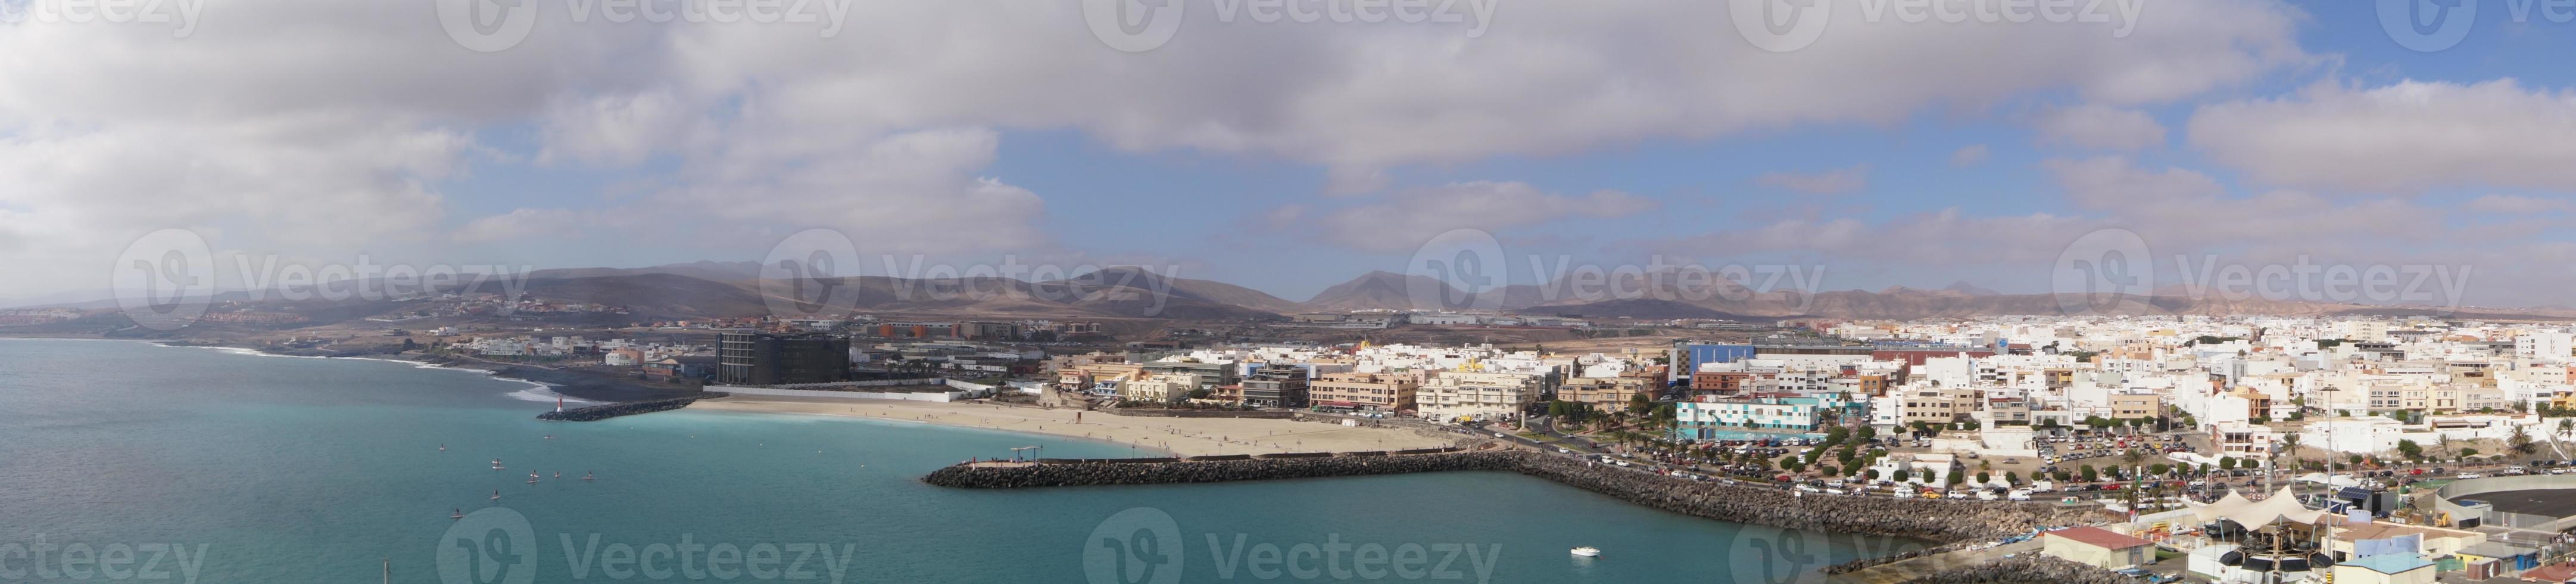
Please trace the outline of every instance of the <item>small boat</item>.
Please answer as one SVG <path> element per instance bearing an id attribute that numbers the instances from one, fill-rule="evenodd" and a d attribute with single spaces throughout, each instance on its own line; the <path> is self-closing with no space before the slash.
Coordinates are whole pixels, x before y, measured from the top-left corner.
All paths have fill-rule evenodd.
<path id="1" fill-rule="evenodd" d="M 597 479 L 591 473 L 586 471 L 584 475 L 581 479 L 587 481 L 592 481 Z"/>
<path id="2" fill-rule="evenodd" d="M 461 508 L 453 510 L 451 517 L 452 520 L 461 520 L 465 515 L 461 512 Z"/>
<path id="3" fill-rule="evenodd" d="M 1599 549 L 1591 546 L 1576 547 L 1571 549 L 1570 553 L 1575 556 L 1588 557 L 1597 557 L 1601 553 Z"/>
<path id="4" fill-rule="evenodd" d="M 496 489 L 491 496 L 490 499 L 496 501 L 500 499 L 500 492 Z"/>
<path id="5" fill-rule="evenodd" d="M 446 446 L 442 443 L 439 447 L 439 451 L 443 452 L 447 450 Z"/>
<path id="6" fill-rule="evenodd" d="M 496 470 L 500 470 L 504 469 L 504 467 L 499 459 L 495 458 L 492 462 L 492 469 Z"/>
<path id="7" fill-rule="evenodd" d="M 535 484 L 539 482 L 540 476 L 535 472 L 531 472 L 526 482 L 529 484 Z"/>
<path id="8" fill-rule="evenodd" d="M 553 474 L 553 478 L 557 479 L 561 479 L 561 472 L 557 471 Z"/>

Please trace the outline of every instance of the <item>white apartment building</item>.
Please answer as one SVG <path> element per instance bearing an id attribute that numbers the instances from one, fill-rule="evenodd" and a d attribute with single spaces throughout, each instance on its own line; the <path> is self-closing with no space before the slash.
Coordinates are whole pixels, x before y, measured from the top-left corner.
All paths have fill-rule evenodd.
<path id="1" fill-rule="evenodd" d="M 1417 389 L 1416 401 L 1421 416 L 1427 419 L 1447 421 L 1463 418 L 1476 418 L 1492 420 L 1515 419 L 1544 392 L 1543 376 L 1529 373 L 1509 372 L 1444 371 L 1434 375 Z"/>

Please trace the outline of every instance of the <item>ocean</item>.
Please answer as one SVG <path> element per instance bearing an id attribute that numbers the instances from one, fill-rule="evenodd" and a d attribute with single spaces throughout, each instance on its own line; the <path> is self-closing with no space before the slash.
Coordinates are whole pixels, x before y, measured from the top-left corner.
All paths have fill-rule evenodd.
<path id="1" fill-rule="evenodd" d="M 396 361 L 281 357 L 123 341 L 0 339 L 0 582 L 379 582 L 466 584 L 595 581 L 1146 583 L 1249 581 L 1384 581 L 1581 583 L 1821 581 L 1812 566 L 1911 549 L 1917 542 L 1793 532 L 1723 523 L 1659 512 L 1541 480 L 1496 473 L 1455 473 L 1229 484 L 993 491 L 944 489 L 921 484 L 919 475 L 970 457 L 1008 457 L 1014 447 L 1040 446 L 1047 457 L 1128 457 L 1129 449 L 1109 444 L 886 421 L 682 410 L 587 423 L 536 421 L 554 397 L 534 384 Z M 1574 546 L 1599 547 L 1600 558 L 1573 557 Z"/>

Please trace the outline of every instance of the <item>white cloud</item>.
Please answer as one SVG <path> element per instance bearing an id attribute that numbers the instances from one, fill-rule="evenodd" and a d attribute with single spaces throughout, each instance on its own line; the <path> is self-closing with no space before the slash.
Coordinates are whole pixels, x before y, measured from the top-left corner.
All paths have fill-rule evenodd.
<path id="1" fill-rule="evenodd" d="M 1860 164 L 1854 166 L 1817 173 L 1768 172 L 1758 176 L 1754 182 L 1759 185 L 1775 187 L 1812 194 L 1847 194 L 1865 189 L 1868 185 L 1869 164 Z"/>
<path id="2" fill-rule="evenodd" d="M 1616 218 L 1643 212 L 1658 206 L 1652 200 L 1617 191 L 1599 191 L 1580 196 L 1551 194 L 1524 183 L 1478 181 L 1399 191 L 1361 205 L 1335 210 L 1317 219 L 1324 242 L 1366 251 L 1387 252 L 1409 250 L 1450 229 L 1472 228 L 1495 232 L 1575 217 Z"/>
<path id="3" fill-rule="evenodd" d="M 2329 84 L 2308 88 L 2294 97 L 2224 103 L 2201 107 L 2189 124 L 2190 141 L 2213 160 L 2244 171 L 2254 179 L 2275 184 L 2362 192 L 2411 193 L 2433 188 L 2467 185 L 2576 190 L 2576 123 L 2576 92 L 2527 89 L 2511 78 L 2472 84 L 2408 81 L 2383 87 L 2363 89 Z"/>
<path id="4" fill-rule="evenodd" d="M 2052 109 L 2039 116 L 2035 124 L 2043 143 L 2104 150 L 2135 151 L 2162 145 L 2166 139 L 2166 128 L 2142 111 L 2095 105 L 2078 106 Z"/>
<path id="5" fill-rule="evenodd" d="M 2553 213 L 2576 208 L 2576 203 L 2562 200 L 2503 194 L 2490 194 L 2478 197 L 2468 202 L 2464 208 L 2474 211 L 2504 214 L 2520 214 Z"/>
<path id="6" fill-rule="evenodd" d="M 1955 167 L 1972 167 L 1982 164 L 1991 158 L 1991 152 L 1986 144 L 1975 144 L 1960 148 L 1951 154 L 1949 160 L 1951 165 Z"/>

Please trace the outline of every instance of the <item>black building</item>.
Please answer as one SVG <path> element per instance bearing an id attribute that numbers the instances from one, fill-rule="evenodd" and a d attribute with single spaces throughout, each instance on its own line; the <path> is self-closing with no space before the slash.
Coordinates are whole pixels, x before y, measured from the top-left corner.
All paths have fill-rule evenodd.
<path id="1" fill-rule="evenodd" d="M 1242 398 L 1245 405 L 1258 407 L 1301 408 L 1308 406 L 1309 394 L 1308 369 L 1294 365 L 1266 364 L 1255 370 L 1251 376 L 1242 381 Z"/>
<path id="2" fill-rule="evenodd" d="M 782 335 L 746 332 L 721 334 L 718 353 L 719 365 L 717 374 L 719 383 L 730 385 L 774 385 L 840 382 L 850 380 L 849 342 L 846 338 L 826 335 Z"/>

